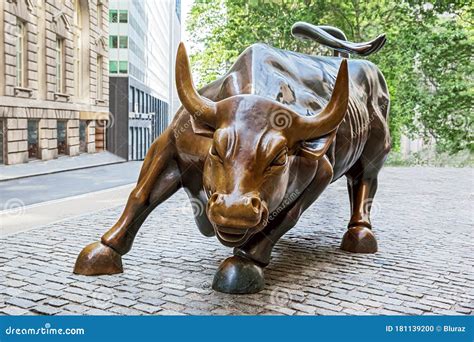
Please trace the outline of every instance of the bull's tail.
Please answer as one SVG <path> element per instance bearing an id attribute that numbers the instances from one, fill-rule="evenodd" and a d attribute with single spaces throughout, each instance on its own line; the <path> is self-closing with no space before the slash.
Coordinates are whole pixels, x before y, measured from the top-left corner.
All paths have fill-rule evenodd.
<path id="1" fill-rule="evenodd" d="M 344 57 L 348 57 L 348 54 L 354 54 L 362 56 L 367 56 L 376 52 L 382 48 L 386 41 L 385 34 L 380 35 L 376 38 L 368 42 L 357 43 L 349 42 L 343 32 L 337 28 L 329 26 L 318 26 L 303 22 L 298 22 L 293 25 L 291 31 L 293 36 L 302 39 L 306 39 L 313 40 L 336 51 L 341 52 L 337 55 Z"/>

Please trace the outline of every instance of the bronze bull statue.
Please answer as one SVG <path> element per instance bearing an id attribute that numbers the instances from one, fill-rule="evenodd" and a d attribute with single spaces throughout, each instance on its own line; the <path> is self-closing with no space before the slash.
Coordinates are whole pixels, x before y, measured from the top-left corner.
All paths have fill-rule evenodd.
<path id="1" fill-rule="evenodd" d="M 214 278 L 213 289 L 227 293 L 255 293 L 264 287 L 263 268 L 269 264 L 273 247 L 332 181 L 346 175 L 352 214 L 341 244 L 343 250 L 356 253 L 376 253 L 377 245 L 370 220 L 370 209 L 377 187 L 377 177 L 390 149 L 390 139 L 388 126 L 389 96 L 383 75 L 374 64 L 364 60 L 347 60 L 335 53 L 335 57 L 318 57 L 278 49 L 262 44 L 255 44 L 245 50 L 225 75 L 198 91 L 194 87 L 186 50 L 182 42 L 178 49 L 176 65 L 176 85 L 182 105 L 168 128 L 153 143 L 144 161 L 136 186 L 130 195 L 123 213 L 115 225 L 97 242 L 84 247 L 77 259 L 73 273 L 88 275 L 113 274 L 123 272 L 121 257 L 128 252 L 141 225 L 153 209 L 183 187 L 191 200 L 207 209 L 195 213 L 195 220 L 202 234 L 216 237 L 222 244 L 234 248 L 233 256 L 223 261 Z M 293 35 L 315 40 L 345 55 L 349 53 L 367 55 L 380 49 L 386 40 L 383 35 L 370 42 L 358 44 L 347 42 L 343 33 L 336 28 L 299 23 L 293 26 Z"/>

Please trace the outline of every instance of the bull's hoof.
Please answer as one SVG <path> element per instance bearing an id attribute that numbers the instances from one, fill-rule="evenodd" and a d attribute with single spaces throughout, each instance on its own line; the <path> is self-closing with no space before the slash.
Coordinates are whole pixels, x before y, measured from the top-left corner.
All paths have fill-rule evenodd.
<path id="1" fill-rule="evenodd" d="M 95 242 L 85 247 L 78 256 L 75 265 L 73 272 L 76 274 L 92 276 L 90 275 L 108 275 L 122 273 L 123 271 L 121 255 L 119 254 L 111 248 L 99 242 Z"/>
<path id="2" fill-rule="evenodd" d="M 341 245 L 341 249 L 347 251 L 355 253 L 376 253 L 378 248 L 376 239 L 371 229 L 361 226 L 357 226 L 355 227 L 350 227 L 346 232 L 343 237 Z"/>
<path id="3" fill-rule="evenodd" d="M 262 290 L 265 282 L 262 268 L 249 259 L 239 256 L 232 256 L 222 262 L 214 277 L 212 288 L 217 291 L 225 293 L 236 294 L 247 294 L 256 293 Z"/>

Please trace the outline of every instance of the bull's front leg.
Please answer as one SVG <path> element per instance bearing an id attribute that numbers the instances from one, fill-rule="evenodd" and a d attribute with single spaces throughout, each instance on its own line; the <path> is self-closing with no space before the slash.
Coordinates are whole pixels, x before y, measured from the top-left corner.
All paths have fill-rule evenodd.
<path id="1" fill-rule="evenodd" d="M 168 129 L 153 143 L 144 161 L 137 184 L 129 196 L 126 206 L 121 216 L 111 229 L 102 236 L 101 241 L 90 244 L 83 249 L 77 258 L 73 273 L 87 275 L 115 274 L 123 272 L 121 256 L 125 254 L 131 249 L 133 241 L 140 227 L 152 210 L 178 190 L 180 186 L 180 174 L 174 158 L 174 146 L 170 140 L 171 135 Z"/>
<path id="2" fill-rule="evenodd" d="M 265 283 L 263 269 L 269 264 L 273 248 L 280 238 L 289 230 L 295 226 L 300 216 L 319 196 L 330 183 L 333 176 L 333 170 L 329 161 L 324 157 L 319 161 L 317 171 L 315 176 L 309 185 L 289 208 L 279 208 L 284 211 L 268 222 L 267 226 L 263 231 L 252 236 L 249 241 L 242 246 L 234 249 L 234 256 L 228 258 L 222 262 L 214 278 L 213 285 L 213 289 L 220 292 L 238 294 L 256 293 L 263 289 Z"/>

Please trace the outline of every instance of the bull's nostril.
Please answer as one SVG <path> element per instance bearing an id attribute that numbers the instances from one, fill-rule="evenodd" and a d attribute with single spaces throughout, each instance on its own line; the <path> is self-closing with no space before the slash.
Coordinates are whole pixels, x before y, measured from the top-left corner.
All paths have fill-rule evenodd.
<path id="1" fill-rule="evenodd" d="M 252 197 L 251 200 L 251 204 L 256 213 L 260 212 L 261 206 L 261 201 L 260 199 L 256 197 Z"/>
<path id="2" fill-rule="evenodd" d="M 216 193 L 214 193 L 209 199 L 209 204 L 211 204 L 216 203 L 219 197 L 220 196 Z"/>

